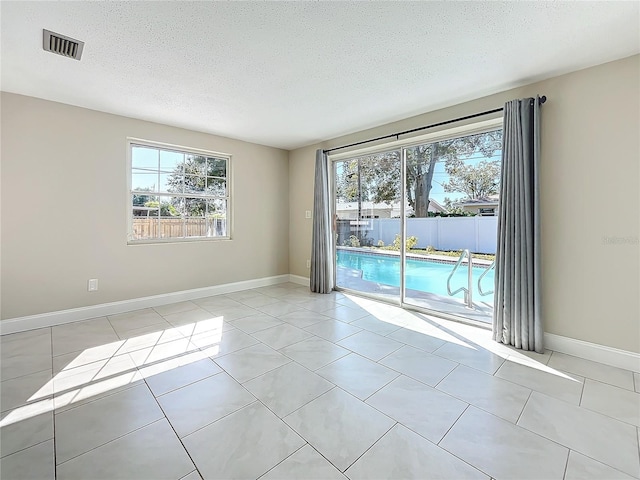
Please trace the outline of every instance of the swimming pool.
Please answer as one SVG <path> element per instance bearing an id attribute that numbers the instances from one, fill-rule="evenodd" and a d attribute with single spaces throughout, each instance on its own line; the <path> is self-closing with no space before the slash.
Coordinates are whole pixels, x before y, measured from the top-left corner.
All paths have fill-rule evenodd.
<path id="1" fill-rule="evenodd" d="M 337 266 L 362 271 L 362 278 L 371 282 L 400 287 L 400 256 L 374 254 L 338 249 L 337 254 Z M 446 297 L 450 297 L 447 292 L 447 279 L 453 268 L 453 264 L 407 258 L 405 271 L 406 279 L 406 288 L 419 291 L 437 294 Z M 493 304 L 493 295 L 480 296 L 477 287 L 478 278 L 486 269 L 482 267 L 474 267 L 472 272 L 473 278 L 473 293 L 474 301 L 480 301 Z M 466 265 L 462 265 L 456 272 L 451 281 L 452 291 L 467 285 L 467 277 L 468 273 Z M 481 280 L 484 291 L 493 291 L 494 279 L 494 271 L 492 270 Z M 464 296 L 462 291 L 452 297 L 463 300 Z"/>

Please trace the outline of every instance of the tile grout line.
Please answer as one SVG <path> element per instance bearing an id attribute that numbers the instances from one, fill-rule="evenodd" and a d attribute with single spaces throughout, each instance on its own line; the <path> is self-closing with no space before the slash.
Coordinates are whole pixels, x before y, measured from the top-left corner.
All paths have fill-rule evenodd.
<path id="1" fill-rule="evenodd" d="M 431 388 L 433 388 L 444 393 L 448 394 L 448 392 L 446 392 L 437 388 L 440 384 L 456 371 L 457 369 L 461 367 L 461 363 L 455 362 L 459 363 L 440 380 Z M 459 398 L 454 395 L 451 395 L 452 397 L 457 398 Z M 464 402 L 467 403 L 469 402 Z"/>
<path id="2" fill-rule="evenodd" d="M 580 394 L 580 397 L 578 402 L 578 406 L 581 407 L 582 407 L 582 402 L 584 397 L 584 393 L 587 381 L 587 378 L 583 376 L 584 380 L 582 383 Z"/>
<path id="3" fill-rule="evenodd" d="M 450 426 L 447 430 L 442 436 L 438 442 L 432 442 L 436 445 L 444 449 L 444 448 L 439 445 L 444 439 L 455 425 L 471 406 L 472 405 L 466 402 L 464 402 L 468 404 L 467 405 L 464 409 Z"/>
<path id="4" fill-rule="evenodd" d="M 157 395 L 152 390 L 152 394 L 157 398 L 164 396 L 177 391 L 181 389 L 181 388 L 185 388 L 199 382 L 210 378 L 223 373 L 224 370 L 206 376 L 190 382 L 179 387 L 167 391 Z M 176 367 L 171 370 L 177 370 L 179 368 L 192 365 L 198 362 L 194 362 L 187 364 Z M 205 357 L 197 361 L 209 360 L 213 363 L 216 363 L 209 357 Z M 143 376 L 142 379 L 149 385 L 146 381 L 146 377 Z M 166 373 L 170 370 L 168 370 L 159 374 Z M 218 364 L 214 364 L 220 368 Z M 151 387 L 149 386 L 149 387 L 151 391 Z"/>
<path id="5" fill-rule="evenodd" d="M 370 446 L 360 455 L 343 470 L 342 470 L 336 466 L 336 467 L 343 475 L 347 476 L 345 472 L 350 468 L 361 458 L 387 435 L 395 426 L 399 424 L 398 422 L 394 420 L 394 424 L 386 431 Z M 392 420 L 393 420 L 391 417 L 387 417 Z"/>
<path id="6" fill-rule="evenodd" d="M 308 445 L 311 446 L 308 441 L 305 440 L 305 444 L 304 444 L 289 455 L 264 472 L 257 477 L 256 480 L 258 480 L 263 477 L 276 468 L 292 456 L 294 455 Z M 298 434 L 301 438 L 305 438 Z"/>
<path id="7" fill-rule="evenodd" d="M 54 479 L 57 479 L 57 459 L 56 436 L 56 415 L 55 400 L 56 396 L 55 387 L 53 380 L 55 378 L 53 374 L 53 332 L 52 327 L 48 327 L 50 333 L 51 343 L 51 370 L 52 378 L 51 380 L 53 389 L 52 396 L 52 409 L 51 416 L 52 414 L 53 440 L 53 457 L 54 475 Z"/>
<path id="8" fill-rule="evenodd" d="M 45 368 L 45 369 L 30 373 L 4 380 L 1 380 L 0 383 L 8 382 L 20 379 L 29 376 L 39 374 L 43 374 L 41 373 L 47 372 L 51 373 L 53 379 L 53 366 L 50 368 Z M 27 403 L 15 406 L 16 407 L 11 407 L 6 410 L 1 411 L 0 413 L 5 413 L 16 408 L 29 404 L 28 401 Z M 52 358 L 52 362 L 53 364 L 53 360 Z"/>
<path id="9" fill-rule="evenodd" d="M 1 461 L 2 460 L 8 459 L 7 458 L 36 446 L 42 445 L 42 444 L 50 441 L 55 442 L 55 438 L 54 436 L 53 438 L 49 438 L 20 449 L 7 455 L 0 457 Z M 55 443 L 54 444 L 54 475 L 55 473 Z"/>
<path id="10" fill-rule="evenodd" d="M 323 396 L 329 393 L 335 389 L 339 387 L 331 382 L 327 380 L 327 381 L 333 385 L 331 388 L 319 395 L 313 399 L 300 406 L 294 410 L 283 417 L 279 417 L 288 427 L 293 429 L 299 435 L 303 438 L 300 434 L 284 420 L 284 418 L 289 416 L 300 410 L 304 407 L 308 405 L 322 396 Z"/>
<path id="11" fill-rule="evenodd" d="M 367 405 L 371 406 L 372 408 L 376 408 L 371 405 L 367 403 L 367 400 L 371 398 L 371 397 L 379 392 L 393 382 L 399 378 L 402 374 L 396 376 L 392 379 L 387 382 L 379 388 L 365 398 L 360 400 Z"/>
<path id="12" fill-rule="evenodd" d="M 164 417 L 153 420 L 144 425 L 138 427 L 130 431 L 120 435 L 108 441 L 94 447 L 86 451 L 74 456 L 69 458 L 63 462 L 58 465 L 63 465 L 73 460 L 91 452 L 106 445 L 111 443 L 124 437 L 163 420 Z"/>
<path id="13" fill-rule="evenodd" d="M 523 414 L 526 407 L 529 402 L 532 395 L 534 391 L 533 389 L 530 389 L 530 391 L 526 401 L 525 402 L 515 422 L 513 423 L 516 425 L 518 425 L 518 423 Z"/>
<path id="14" fill-rule="evenodd" d="M 567 457 L 565 461 L 565 464 L 563 472 L 562 479 L 565 479 L 566 477 L 568 468 L 569 460 L 572 451 L 571 449 L 567 447 Z"/>
<path id="15" fill-rule="evenodd" d="M 173 425 L 166 414 L 160 403 L 147 383 L 145 378 L 143 379 L 146 386 L 149 392 L 158 406 L 163 415 L 163 419 L 165 420 L 172 430 L 180 443 L 183 449 L 189 458 L 198 474 L 202 479 L 203 477 L 199 469 L 187 448 L 186 447 L 183 442 L 183 440 L 178 434 L 175 429 Z M 188 476 L 191 472 L 187 474 Z M 161 421 L 161 419 L 157 421 Z"/>

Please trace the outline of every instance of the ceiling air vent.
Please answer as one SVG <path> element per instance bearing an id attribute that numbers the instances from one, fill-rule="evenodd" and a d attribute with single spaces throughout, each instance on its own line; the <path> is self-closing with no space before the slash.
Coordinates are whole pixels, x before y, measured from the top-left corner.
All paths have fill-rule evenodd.
<path id="1" fill-rule="evenodd" d="M 44 50 L 67 57 L 80 60 L 84 46 L 84 42 L 76 40 L 66 36 L 43 29 L 43 46 Z"/>

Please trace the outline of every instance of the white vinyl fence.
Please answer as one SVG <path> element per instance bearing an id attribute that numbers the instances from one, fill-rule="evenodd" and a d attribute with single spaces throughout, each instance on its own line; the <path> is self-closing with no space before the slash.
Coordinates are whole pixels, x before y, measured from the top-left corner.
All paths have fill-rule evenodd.
<path id="1" fill-rule="evenodd" d="M 431 246 L 439 250 L 458 250 L 467 249 L 477 253 L 496 254 L 498 216 L 476 216 L 472 217 L 447 217 L 407 218 L 407 237 L 414 236 L 418 239 L 416 248 L 424 248 Z M 366 233 L 366 237 L 374 247 L 381 240 L 387 245 L 392 244 L 396 235 L 400 233 L 400 219 L 362 219 L 360 227 L 362 234 Z M 338 244 L 343 245 L 350 235 L 356 233 L 358 228 L 354 221 L 341 220 L 339 224 L 339 232 Z"/>

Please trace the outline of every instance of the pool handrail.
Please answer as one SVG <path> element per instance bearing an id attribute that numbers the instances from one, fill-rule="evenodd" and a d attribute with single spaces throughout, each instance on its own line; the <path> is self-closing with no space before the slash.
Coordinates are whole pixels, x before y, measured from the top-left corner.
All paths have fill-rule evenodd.
<path id="1" fill-rule="evenodd" d="M 472 293 L 473 286 L 472 269 L 473 264 L 472 259 L 472 255 L 469 249 L 464 249 L 447 279 L 447 291 L 450 296 L 452 296 L 462 291 L 464 292 L 464 301 L 468 308 L 473 308 Z M 462 262 L 466 255 L 468 259 L 468 281 L 467 288 L 463 287 L 451 292 L 450 281 Z"/>
<path id="2" fill-rule="evenodd" d="M 483 292 L 481 285 L 481 282 L 485 275 L 491 270 L 495 268 L 495 259 L 490 265 L 479 277 L 477 283 L 478 291 L 480 295 L 485 296 L 490 295 L 494 293 L 494 290 L 486 291 L 488 292 Z"/>

